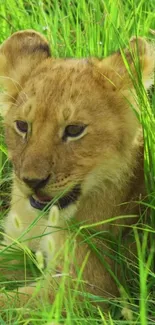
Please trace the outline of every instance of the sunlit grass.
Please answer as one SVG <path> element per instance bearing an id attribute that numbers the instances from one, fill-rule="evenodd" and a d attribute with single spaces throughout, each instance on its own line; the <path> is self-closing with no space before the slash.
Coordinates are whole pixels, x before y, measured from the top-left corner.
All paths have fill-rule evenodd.
<path id="1" fill-rule="evenodd" d="M 128 249 L 122 246 L 120 238 L 113 238 L 102 232 L 97 231 L 96 225 L 87 226 L 79 225 L 77 232 L 81 237 L 81 241 L 85 241 L 94 251 L 104 266 L 108 268 L 100 250 L 94 243 L 94 237 L 101 241 L 105 239 L 110 247 L 110 253 L 117 261 L 121 270 L 123 286 L 121 286 L 117 277 L 113 274 L 120 290 L 120 299 L 113 298 L 109 299 L 110 306 L 109 313 L 105 315 L 102 307 L 92 305 L 90 301 L 103 302 L 103 298 L 86 294 L 82 290 L 81 270 L 78 274 L 76 289 L 74 291 L 68 286 L 67 298 L 65 294 L 68 278 L 64 277 L 57 291 L 55 302 L 51 305 L 45 300 L 38 302 L 37 308 L 30 308 L 30 305 L 16 309 L 6 289 L 11 289 L 35 279 L 47 278 L 48 270 L 42 270 L 38 264 L 33 253 L 26 249 L 22 237 L 18 238 L 17 242 L 9 247 L 3 247 L 0 254 L 1 259 L 1 267 L 5 270 L 0 276 L 1 290 L 8 295 L 7 304 L 0 317 L 0 324 L 50 324 L 54 321 L 68 325 L 81 324 L 103 324 L 107 325 L 118 324 L 153 324 L 155 320 L 155 307 L 154 292 L 155 284 L 154 261 L 155 213 L 154 203 L 155 183 L 155 96 L 152 91 L 150 102 L 140 82 L 135 86 L 141 109 L 140 119 L 144 130 L 145 154 L 145 175 L 148 192 L 148 201 L 143 204 L 145 208 L 139 225 L 135 226 L 129 240 L 136 243 L 138 257 L 128 253 Z M 88 57 L 92 56 L 105 57 L 119 48 L 123 48 L 128 43 L 131 36 L 137 35 L 147 36 L 150 40 L 154 40 L 155 20 L 155 4 L 154 0 L 147 1 L 143 0 L 108 0 L 88 1 L 84 0 L 74 1 L 67 0 L 63 1 L 51 0 L 42 1 L 28 0 L 0 0 L 0 24 L 1 28 L 0 37 L 1 42 L 17 30 L 32 28 L 44 34 L 51 44 L 51 49 L 53 57 Z M 4 141 L 2 126 L 0 126 L 0 214 L 1 226 L 8 209 L 10 181 L 10 166 L 7 159 L 7 151 Z M 15 259 L 18 263 L 18 270 L 22 271 L 23 275 L 22 279 L 9 280 L 7 273 L 14 271 L 14 265 L 8 262 Z M 85 297 L 84 302 L 80 303 L 77 298 L 80 290 Z M 66 243 L 64 252 L 67 256 L 70 245 Z M 34 220 L 27 231 L 31 230 L 37 220 Z M 107 222 L 116 223 L 115 217 Z M 68 271 L 66 262 L 64 272 Z M 82 266 L 86 264 L 87 256 Z M 128 277 L 131 281 L 125 281 Z"/>

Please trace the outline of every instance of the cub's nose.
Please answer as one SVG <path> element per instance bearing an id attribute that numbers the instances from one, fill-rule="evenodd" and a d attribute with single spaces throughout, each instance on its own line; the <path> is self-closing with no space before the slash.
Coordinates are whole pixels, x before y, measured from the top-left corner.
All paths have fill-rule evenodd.
<path id="1" fill-rule="evenodd" d="M 50 175 L 48 175 L 47 178 L 43 179 L 33 179 L 23 178 L 23 181 L 31 188 L 35 190 L 35 189 L 39 189 L 42 188 L 47 184 L 50 177 Z"/>

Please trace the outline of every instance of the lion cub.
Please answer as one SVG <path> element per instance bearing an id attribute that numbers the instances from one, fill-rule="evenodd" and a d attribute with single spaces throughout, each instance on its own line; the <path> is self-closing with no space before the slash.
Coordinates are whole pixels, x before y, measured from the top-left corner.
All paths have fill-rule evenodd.
<path id="1" fill-rule="evenodd" d="M 14 243 L 27 247 L 36 253 L 37 260 L 47 267 L 48 271 L 52 276 L 57 270 L 61 273 L 64 267 L 64 253 L 66 240 L 75 253 L 68 252 L 69 274 L 73 288 L 77 275 L 77 270 L 84 264 L 82 276 L 86 290 L 100 296 L 116 295 L 118 291 L 116 283 L 95 253 L 89 243 L 85 241 L 79 231 L 75 238 L 72 225 L 80 230 L 97 223 L 96 231 L 107 232 L 114 236 L 118 236 L 122 230 L 122 224 L 127 225 L 136 222 L 140 207 L 134 201 L 145 194 L 143 171 L 143 144 L 141 134 L 141 127 L 134 111 L 139 109 L 132 80 L 139 82 L 136 70 L 137 65 L 141 67 L 143 84 L 147 88 L 151 85 L 154 66 L 153 52 L 147 42 L 141 38 L 131 40 L 129 50 L 123 50 L 127 61 L 125 65 L 120 51 L 102 60 L 94 59 L 55 59 L 51 56 L 49 45 L 42 35 L 32 30 L 28 30 L 15 33 L 3 43 L 0 49 L 0 79 L 6 90 L 3 96 L 3 113 L 9 157 L 13 165 L 13 178 L 12 195 L 10 211 L 5 221 L 5 228 L 4 243 L 8 245 Z M 114 262 L 108 255 L 110 249 L 106 241 L 99 244 L 106 262 L 114 273 Z M 32 294 L 35 290 L 35 286 L 29 286 L 18 291 Z M 53 286 L 49 286 L 49 295 L 54 300 Z M 24 303 L 30 297 L 26 295 L 19 303 Z M 114 221 L 110 218 L 117 217 Z"/>

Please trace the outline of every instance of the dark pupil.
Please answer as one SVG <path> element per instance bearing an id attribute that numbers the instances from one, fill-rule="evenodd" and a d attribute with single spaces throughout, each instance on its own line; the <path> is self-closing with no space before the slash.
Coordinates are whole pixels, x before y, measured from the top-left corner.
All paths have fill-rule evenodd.
<path id="1" fill-rule="evenodd" d="M 80 126 L 78 125 L 70 125 L 66 127 L 65 132 L 65 136 L 69 136 L 72 137 L 80 135 L 83 131 L 85 127 L 81 125 Z"/>
<path id="2" fill-rule="evenodd" d="M 18 120 L 16 122 L 17 129 L 18 128 L 21 132 L 26 133 L 28 129 L 28 125 L 27 122 L 22 121 Z"/>

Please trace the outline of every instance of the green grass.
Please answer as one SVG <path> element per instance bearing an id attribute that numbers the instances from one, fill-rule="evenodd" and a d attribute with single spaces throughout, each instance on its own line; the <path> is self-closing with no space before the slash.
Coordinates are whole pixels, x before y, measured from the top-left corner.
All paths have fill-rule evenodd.
<path id="1" fill-rule="evenodd" d="M 0 317 L 0 324 L 49 324 L 55 321 L 69 325 L 80 324 L 119 324 L 139 324 L 143 325 L 155 323 L 155 301 L 154 297 L 155 285 L 154 261 L 155 213 L 154 195 L 155 191 L 155 97 L 152 93 L 150 103 L 141 85 L 136 88 L 141 108 L 140 118 L 144 129 L 145 151 L 145 169 L 146 183 L 148 190 L 148 200 L 145 208 L 150 207 L 149 216 L 149 222 L 145 223 L 145 212 L 142 217 L 143 222 L 134 227 L 134 236 L 132 240 L 136 240 L 138 259 L 125 258 L 124 249 L 120 244 L 119 239 L 107 238 L 111 243 L 111 251 L 117 251 L 117 260 L 121 266 L 123 285 L 120 289 L 121 294 L 119 299 L 110 299 L 110 312 L 105 316 L 104 312 L 101 307 L 93 307 L 86 295 L 85 302 L 80 304 L 76 299 L 79 288 L 81 273 L 77 282 L 77 291 L 73 292 L 68 288 L 67 299 L 65 295 L 65 283 L 62 282 L 53 305 L 45 304 L 44 300 L 37 304 L 37 308 L 29 310 L 20 308 L 16 309 L 8 296 L 8 302 Z M 150 40 L 154 40 L 155 30 L 155 0 L 148 0 L 80 0 L 74 1 L 66 0 L 62 1 L 54 0 L 39 1 L 33 0 L 0 0 L 0 43 L 16 30 L 32 28 L 44 34 L 50 42 L 53 57 L 87 57 L 91 56 L 104 57 L 127 44 L 131 36 L 136 35 L 147 36 Z M 1 290 L 7 294 L 7 289 L 13 288 L 18 285 L 29 281 L 26 272 L 31 271 L 31 277 L 47 276 L 43 271 L 39 272 L 37 264 L 32 253 L 25 249 L 16 251 L 14 246 L 1 251 L 1 267 L 12 272 L 14 267 L 7 262 L 15 257 L 18 261 L 18 269 L 23 271 L 24 276 L 22 282 L 10 280 L 4 274 L 0 274 Z M 7 150 L 4 143 L 4 139 L 1 122 L 0 129 L 0 205 L 0 214 L 2 222 L 8 209 L 9 195 L 8 185 L 10 181 L 10 166 L 7 159 Z M 95 233 L 89 229 L 82 229 L 81 233 L 82 239 L 87 241 L 103 263 L 105 263 L 101 253 L 94 244 L 92 236 L 97 236 L 101 240 L 105 238 L 104 233 Z M 93 301 L 104 300 L 99 297 L 91 297 Z M 66 245 L 65 253 L 67 257 L 70 246 Z M 122 317 L 122 311 L 128 316 L 128 320 Z M 126 282 L 127 274 L 132 281 Z M 67 262 L 64 271 L 67 272 Z M 84 260 L 82 268 L 86 264 Z"/>

